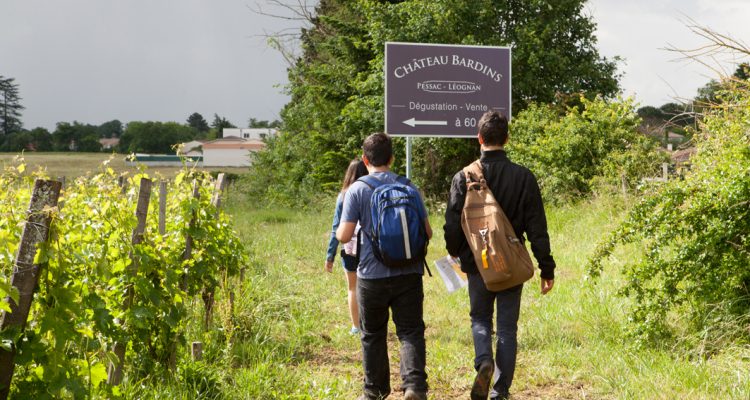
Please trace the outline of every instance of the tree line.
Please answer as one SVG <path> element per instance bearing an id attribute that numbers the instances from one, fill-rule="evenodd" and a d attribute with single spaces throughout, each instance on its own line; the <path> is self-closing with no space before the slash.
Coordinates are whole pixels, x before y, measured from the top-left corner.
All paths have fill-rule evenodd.
<path id="1" fill-rule="evenodd" d="M 309 15 L 308 26 L 298 35 L 302 52 L 288 69 L 290 101 L 281 112 L 284 127 L 280 135 L 269 142 L 266 150 L 257 154 L 251 176 L 257 197 L 269 197 L 291 203 L 305 203 L 306 194 L 315 195 L 322 188 L 337 189 L 348 161 L 359 155 L 363 138 L 370 133 L 384 130 L 383 67 L 385 42 L 445 43 L 505 46 L 512 47 L 512 119 L 519 122 L 514 129 L 536 134 L 540 131 L 517 125 L 534 123 L 525 110 L 555 126 L 567 126 L 577 119 L 575 113 L 583 114 L 596 97 L 615 102 L 621 93 L 617 66 L 621 59 L 601 56 L 597 48 L 596 23 L 585 10 L 585 1 L 480 0 L 469 2 L 458 2 L 446 0 L 366 1 L 321 0 L 314 10 L 300 15 Z M 721 98 L 722 84 L 712 80 L 687 104 L 669 103 L 658 107 L 646 106 L 636 110 L 633 103 L 611 106 L 624 112 L 628 127 L 666 145 L 669 132 L 679 133 L 687 142 L 696 116 Z M 430 194 L 443 195 L 453 174 L 480 155 L 475 141 L 437 138 L 414 138 L 412 148 L 413 180 Z M 405 147 L 401 138 L 396 138 L 394 170 L 404 174 Z M 556 136 L 546 132 L 555 145 L 571 136 L 564 131 Z M 748 66 L 744 65 L 734 74 L 740 78 L 748 74 Z M 584 122 L 598 121 L 598 116 L 583 118 Z M 632 149 L 643 148 L 628 142 Z M 278 38 L 277 45 L 282 46 L 282 38 Z M 540 112 L 539 107 L 550 108 Z"/>
<path id="2" fill-rule="evenodd" d="M 21 117 L 24 107 L 21 102 L 19 86 L 13 78 L 6 78 L 0 75 L 0 152 L 39 152 L 97 152 L 101 151 L 127 153 L 146 153 L 175 154 L 174 144 L 195 140 L 210 140 L 222 137 L 223 129 L 237 127 L 226 118 L 215 114 L 210 124 L 200 113 L 195 112 L 188 116 L 185 123 L 152 121 L 133 121 L 124 123 L 116 119 L 97 125 L 75 121 L 71 122 L 58 122 L 52 132 L 43 127 L 24 129 Z M 276 120 L 270 121 L 250 117 L 247 125 L 252 128 L 276 128 L 280 126 L 280 122 Z M 104 146 L 99 139 L 119 138 L 119 144 L 112 146 Z"/>
<path id="3" fill-rule="evenodd" d="M 585 1 L 546 2 L 482 0 L 463 2 L 443 0 L 375 1 L 320 0 L 300 38 L 302 53 L 288 70 L 290 101 L 281 112 L 284 128 L 279 136 L 268 142 L 267 151 L 258 153 L 251 174 L 259 196 L 273 195 L 277 200 L 293 202 L 304 201 L 301 195 L 318 193 L 321 187 L 336 189 L 349 160 L 360 154 L 362 139 L 370 133 L 384 130 L 383 66 L 385 42 L 450 43 L 472 45 L 510 46 L 512 50 L 512 108 L 514 116 L 534 103 L 554 105 L 563 115 L 569 106 L 581 105 L 580 98 L 613 97 L 619 92 L 617 65 L 619 58 L 602 57 L 596 48 L 595 23 L 584 9 Z M 435 195 L 448 189 L 451 175 L 480 155 L 476 141 L 432 138 L 416 138 L 413 143 L 413 178 L 420 187 Z M 403 174 L 405 155 L 403 142 L 396 137 L 394 170 Z"/>
<path id="4" fill-rule="evenodd" d="M 664 144 L 673 141 L 668 138 L 668 133 L 675 133 L 684 137 L 683 141 L 690 139 L 699 119 L 714 107 L 727 101 L 727 93 L 733 92 L 732 81 L 747 81 L 750 77 L 750 63 L 745 62 L 738 65 L 733 74 L 723 81 L 712 79 L 702 87 L 698 89 L 696 96 L 682 103 L 672 102 L 665 103 L 659 107 L 649 106 L 640 107 L 637 111 L 642 120 L 639 130 L 643 133 L 653 137 L 657 137 Z"/>

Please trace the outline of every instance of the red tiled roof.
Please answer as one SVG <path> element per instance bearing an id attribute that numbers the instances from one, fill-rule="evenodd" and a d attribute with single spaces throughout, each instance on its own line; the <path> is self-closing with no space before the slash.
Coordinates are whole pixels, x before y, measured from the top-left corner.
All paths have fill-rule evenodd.
<path id="1" fill-rule="evenodd" d="M 681 163 L 686 162 L 696 153 L 697 149 L 695 147 L 691 147 L 686 149 L 676 151 L 670 155 L 673 162 L 677 163 Z"/>
<path id="2" fill-rule="evenodd" d="M 203 150 L 212 149 L 236 149 L 259 150 L 265 148 L 265 144 L 261 143 L 215 143 L 207 143 L 203 145 Z"/>

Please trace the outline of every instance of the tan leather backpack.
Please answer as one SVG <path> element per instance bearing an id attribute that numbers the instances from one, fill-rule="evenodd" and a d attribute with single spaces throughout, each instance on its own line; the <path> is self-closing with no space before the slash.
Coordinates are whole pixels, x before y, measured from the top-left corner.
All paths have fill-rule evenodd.
<path id="1" fill-rule="evenodd" d="M 533 264 L 529 254 L 523 242 L 517 237 L 511 224 L 504 212 L 494 197 L 484 178 L 481 162 L 478 160 L 463 169 L 466 180 L 467 191 L 462 214 L 462 228 L 473 254 L 478 269 L 488 290 L 496 292 L 518 285 L 528 280 L 533 276 L 534 270 Z"/>

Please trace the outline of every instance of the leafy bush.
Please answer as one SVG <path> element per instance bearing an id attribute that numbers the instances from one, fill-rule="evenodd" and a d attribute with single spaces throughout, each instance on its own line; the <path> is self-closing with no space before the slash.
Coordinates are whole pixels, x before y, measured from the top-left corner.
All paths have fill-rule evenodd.
<path id="1" fill-rule="evenodd" d="M 682 180 L 675 180 L 656 187 L 630 212 L 626 220 L 601 244 L 590 260 L 589 273 L 597 278 L 603 270 L 603 264 L 620 243 L 643 243 L 643 260 L 628 262 L 624 271 L 626 280 L 621 293 L 634 298 L 635 304 L 632 314 L 636 334 L 643 339 L 663 338 L 673 334 L 677 328 L 700 333 L 705 338 L 736 338 L 738 334 L 747 337 L 748 313 L 750 306 L 750 174 L 750 91 L 737 89 L 723 104 L 706 114 L 701 132 L 694 136 L 698 150 L 692 161 L 692 168 Z M 676 315 L 684 315 L 686 320 L 670 325 Z"/>
<path id="2" fill-rule="evenodd" d="M 413 164 L 413 179 L 418 183 L 420 188 L 431 197 L 435 197 L 442 200 L 447 199 L 452 178 L 454 174 L 481 156 L 480 147 L 476 138 L 457 139 L 431 138 L 414 138 L 413 143 L 413 159 L 420 161 Z"/>
<path id="3" fill-rule="evenodd" d="M 581 107 L 569 108 L 565 115 L 560 116 L 554 108 L 546 105 L 533 105 L 520 113 L 512 122 L 510 132 L 509 155 L 512 160 L 529 168 L 537 175 L 543 195 L 548 200 L 559 201 L 584 196 L 595 190 L 608 186 L 634 188 L 642 178 L 656 173 L 661 161 L 666 158 L 657 152 L 657 144 L 636 131 L 640 122 L 631 100 L 606 101 L 600 98 L 592 100 L 581 97 Z"/>
<path id="4" fill-rule="evenodd" d="M 197 133 L 193 128 L 175 122 L 135 121 L 128 123 L 121 137 L 119 147 L 122 152 L 133 153 L 175 154 L 174 146 L 179 143 L 186 142 L 193 139 Z"/>

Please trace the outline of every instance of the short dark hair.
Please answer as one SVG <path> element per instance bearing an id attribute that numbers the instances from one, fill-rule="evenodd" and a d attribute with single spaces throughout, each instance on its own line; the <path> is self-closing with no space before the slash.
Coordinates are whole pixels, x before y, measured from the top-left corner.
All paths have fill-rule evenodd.
<path id="1" fill-rule="evenodd" d="M 505 144 L 508 136 L 508 120 L 504 115 L 496 111 L 492 110 L 484 113 L 478 122 L 479 134 L 482 137 L 484 144 L 494 146 L 501 146 Z"/>
<path id="2" fill-rule="evenodd" d="M 387 134 L 380 132 L 369 135 L 363 143 L 363 149 L 364 155 L 372 166 L 378 167 L 387 165 L 391 158 L 393 153 L 392 148 L 392 143 L 391 139 Z"/>

